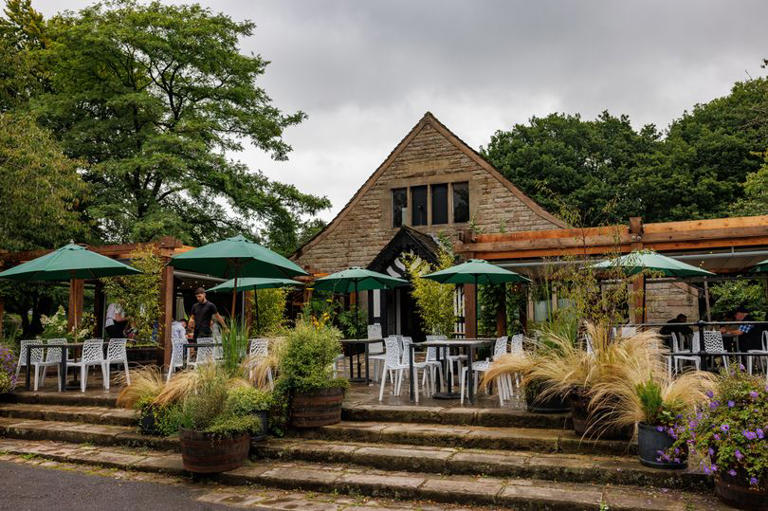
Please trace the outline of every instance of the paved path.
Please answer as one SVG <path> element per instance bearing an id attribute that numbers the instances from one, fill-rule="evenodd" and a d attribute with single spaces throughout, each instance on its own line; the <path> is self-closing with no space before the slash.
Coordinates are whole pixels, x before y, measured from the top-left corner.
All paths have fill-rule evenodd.
<path id="1" fill-rule="evenodd" d="M 200 492 L 181 486 L 172 486 L 147 482 L 118 480 L 101 476 L 4 462 L 0 462 L 0 478 L 3 488 L 3 496 L 0 500 L 0 510 L 39 511 L 43 509 L 90 511 L 101 511 L 107 509 L 114 511 L 145 510 L 157 509 L 194 511 L 211 510 L 231 510 L 229 506 L 200 502 L 196 500 Z"/>

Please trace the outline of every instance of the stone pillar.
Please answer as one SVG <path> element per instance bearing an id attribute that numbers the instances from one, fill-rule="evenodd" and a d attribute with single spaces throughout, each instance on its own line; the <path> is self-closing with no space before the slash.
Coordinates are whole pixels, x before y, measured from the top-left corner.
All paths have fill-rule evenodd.
<path id="1" fill-rule="evenodd" d="M 71 331 L 75 326 L 80 324 L 82 317 L 82 311 L 84 303 L 84 280 L 80 279 L 72 279 L 70 282 L 68 309 L 68 331 Z"/>
<path id="2" fill-rule="evenodd" d="M 159 323 L 158 344 L 163 346 L 164 352 L 163 357 L 164 368 L 169 366 L 172 353 L 172 343 L 171 339 L 172 331 L 171 325 L 173 320 L 173 311 L 175 295 L 174 276 L 174 268 L 169 265 L 165 265 L 161 272 L 160 300 L 161 306 L 161 311 Z"/>
<path id="3" fill-rule="evenodd" d="M 477 338 L 477 333 L 475 325 L 476 321 L 477 305 L 475 298 L 475 284 L 464 284 L 465 317 L 464 319 L 465 327 L 465 338 Z"/>

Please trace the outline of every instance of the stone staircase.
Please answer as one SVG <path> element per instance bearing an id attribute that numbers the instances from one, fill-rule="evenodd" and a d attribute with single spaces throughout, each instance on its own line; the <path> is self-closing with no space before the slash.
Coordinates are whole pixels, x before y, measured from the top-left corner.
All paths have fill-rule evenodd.
<path id="1" fill-rule="evenodd" d="M 265 442 L 254 449 L 250 464 L 217 477 L 220 482 L 234 485 L 255 484 L 273 488 L 432 501 L 498 509 L 565 510 L 712 510 L 731 509 L 716 502 L 707 478 L 698 471 L 660 471 L 641 466 L 628 443 L 602 440 L 582 441 L 571 432 L 568 415 L 529 414 L 518 410 L 371 405 L 345 405 L 342 423 Z M 43 393 L 15 393 L 13 401 L 0 404 L 0 451 L 74 463 L 95 464 L 129 470 L 183 474 L 176 438 L 154 438 L 137 434 L 132 412 L 115 408 L 113 394 Z"/>

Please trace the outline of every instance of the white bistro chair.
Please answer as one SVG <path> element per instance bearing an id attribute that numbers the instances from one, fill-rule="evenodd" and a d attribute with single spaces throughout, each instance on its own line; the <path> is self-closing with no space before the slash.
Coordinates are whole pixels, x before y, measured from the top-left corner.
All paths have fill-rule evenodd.
<path id="1" fill-rule="evenodd" d="M 127 350 L 126 348 L 127 338 L 113 338 L 108 341 L 106 359 L 105 357 L 106 375 L 106 389 L 109 391 L 111 366 L 113 364 L 123 364 L 125 373 L 126 384 L 130 386 L 130 375 L 127 357 Z"/>
<path id="2" fill-rule="evenodd" d="M 45 353 L 45 360 L 41 363 L 32 363 L 35 367 L 35 379 L 34 390 L 37 391 L 38 387 L 38 368 L 43 367 L 42 375 L 40 377 L 40 385 L 44 384 L 47 368 L 50 367 L 55 366 L 57 370 L 57 383 L 59 392 L 62 392 L 61 379 L 61 363 L 64 350 L 59 348 L 46 348 Z M 46 344 L 49 346 L 57 346 L 66 345 L 68 341 L 65 339 L 49 339 Z"/>
<path id="3" fill-rule="evenodd" d="M 699 332 L 694 332 L 691 343 L 691 349 L 686 349 L 684 345 L 684 337 L 680 333 L 672 332 L 672 353 L 675 357 L 670 357 L 670 362 L 668 366 L 670 372 L 673 365 L 676 373 L 681 372 L 683 361 L 693 362 L 698 371 L 701 366 L 701 360 L 698 354 L 700 350 Z"/>
<path id="4" fill-rule="evenodd" d="M 725 352 L 725 350 L 722 333 L 719 331 L 708 331 L 704 330 L 704 351 L 713 353 L 720 352 Z M 728 370 L 729 364 L 728 357 L 724 355 L 720 358 L 722 358 L 724 368 Z M 694 335 L 698 334 L 697 331 Z"/>
<path id="5" fill-rule="evenodd" d="M 186 338 L 174 336 L 171 340 L 172 344 L 172 349 L 171 358 L 169 364 L 169 368 L 166 381 L 170 381 L 173 374 L 176 369 L 184 368 L 183 345 L 188 342 Z"/>
<path id="6" fill-rule="evenodd" d="M 26 367 L 26 362 L 28 349 L 27 346 L 31 344 L 40 344 L 44 342 L 39 339 L 20 340 L 20 349 L 15 376 L 18 382 L 20 371 L 22 366 Z M 43 357 L 43 350 L 38 348 L 32 350 L 30 363 L 34 360 L 42 361 Z"/>
<path id="7" fill-rule="evenodd" d="M 370 373 L 375 382 L 377 378 L 381 367 L 385 361 L 385 352 L 383 344 L 369 344 L 369 355 L 368 359 L 371 366 Z M 383 337 L 381 324 L 375 322 L 374 324 L 368 325 L 367 334 L 368 339 L 379 339 Z"/>
<path id="8" fill-rule="evenodd" d="M 496 339 L 494 346 L 493 355 L 494 360 L 500 356 L 507 353 L 508 345 L 508 336 L 503 336 Z M 485 360 L 473 362 L 471 370 L 474 372 L 475 386 L 477 386 L 479 373 L 489 371 L 491 360 L 487 359 Z M 465 394 L 465 388 L 467 385 L 468 367 L 464 367 L 461 372 L 460 389 L 461 398 L 459 402 L 463 405 Z M 506 383 L 500 378 L 497 391 L 499 395 L 500 405 L 503 406 L 503 402 L 506 392 Z"/>
<path id="9" fill-rule="evenodd" d="M 108 389 L 108 381 L 104 351 L 103 340 L 99 339 L 89 339 L 84 342 L 80 360 L 76 361 L 67 362 L 67 368 L 80 368 L 80 375 L 81 391 L 85 392 L 87 385 L 87 377 L 90 367 L 96 366 L 101 367 L 103 384 L 104 389 Z"/>
<path id="10" fill-rule="evenodd" d="M 762 332 L 761 340 L 762 342 L 762 349 L 756 349 L 748 350 L 748 353 L 761 354 L 767 356 L 759 357 L 755 357 L 751 356 L 747 357 L 747 365 L 748 373 L 751 374 L 753 373 L 753 359 L 757 358 L 758 362 L 763 369 L 768 375 L 768 330 Z"/>
<path id="11" fill-rule="evenodd" d="M 215 342 L 213 337 L 201 337 L 196 340 L 195 355 L 195 359 L 191 361 L 191 350 L 187 350 L 187 365 L 195 369 L 199 364 L 214 363 L 216 353 L 214 343 Z"/>
<path id="12" fill-rule="evenodd" d="M 269 340 L 264 338 L 255 338 L 249 340 L 249 356 L 251 360 L 251 363 L 255 363 L 255 361 L 264 359 L 268 357 L 269 344 Z M 274 390 L 274 381 L 271 367 L 267 367 L 267 378 L 270 388 Z M 250 379 L 253 380 L 253 368 L 250 371 Z"/>

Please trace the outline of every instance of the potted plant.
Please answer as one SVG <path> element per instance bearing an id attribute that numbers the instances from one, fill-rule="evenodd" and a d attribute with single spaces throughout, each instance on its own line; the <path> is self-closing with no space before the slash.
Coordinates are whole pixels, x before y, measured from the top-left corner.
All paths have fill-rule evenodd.
<path id="1" fill-rule="evenodd" d="M 677 439 L 672 448 L 677 448 L 686 445 L 701 457 L 703 470 L 714 477 L 716 494 L 722 501 L 739 509 L 754 510 L 768 510 L 768 387 L 762 378 L 747 374 L 742 367 L 721 373 L 715 391 L 708 391 L 708 403 L 697 412 L 689 414 L 677 423 L 674 429 Z"/>
<path id="2" fill-rule="evenodd" d="M 179 407 L 178 403 L 156 403 L 157 398 L 165 388 L 165 380 L 159 368 L 155 366 L 144 366 L 132 372 L 131 384 L 123 386 L 121 391 L 118 395 L 117 406 L 136 410 L 139 430 L 142 434 L 149 435 L 167 436 L 178 432 L 178 423 Z M 122 372 L 117 378 L 124 378 Z"/>
<path id="3" fill-rule="evenodd" d="M 261 434 L 263 430 L 262 417 L 258 415 L 261 399 L 260 391 L 251 386 L 249 382 L 240 376 L 232 376 L 222 364 L 204 364 L 191 371 L 181 373 L 172 379 L 155 401 L 156 404 L 178 402 L 180 407 L 179 420 L 179 436 L 184 468 L 190 472 L 207 474 L 227 471 L 241 466 L 248 456 L 251 435 Z"/>
<path id="4" fill-rule="evenodd" d="M 342 351 L 340 342 L 341 336 L 339 330 L 325 323 L 316 320 L 298 319 L 295 328 L 288 332 L 280 348 L 277 387 L 278 391 L 287 396 L 290 402 L 290 421 L 292 426 L 299 428 L 318 427 L 337 423 L 341 421 L 341 406 L 348 383 L 346 379 L 334 377 L 333 365 L 336 358 Z"/>

